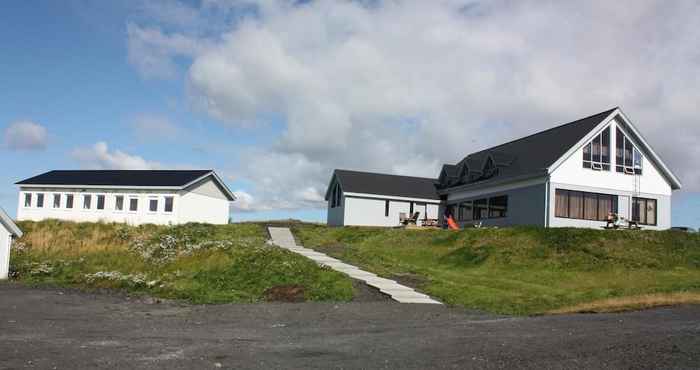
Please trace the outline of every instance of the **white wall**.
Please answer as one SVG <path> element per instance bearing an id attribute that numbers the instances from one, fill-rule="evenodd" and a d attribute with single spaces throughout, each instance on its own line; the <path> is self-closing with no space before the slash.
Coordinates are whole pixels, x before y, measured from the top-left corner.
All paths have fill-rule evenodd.
<path id="1" fill-rule="evenodd" d="M 167 190 L 117 189 L 43 188 L 24 187 L 20 189 L 18 202 L 17 219 L 38 221 L 48 219 L 57 219 L 80 222 L 115 222 L 136 225 L 149 223 L 162 225 L 195 222 L 218 224 L 228 223 L 229 217 L 229 202 L 222 191 L 214 184 L 211 177 L 183 191 Z M 165 212 L 165 196 L 173 197 L 173 212 Z M 117 195 L 124 196 L 124 207 L 122 211 L 116 210 L 115 204 Z M 91 194 L 91 209 L 83 209 L 83 195 Z M 105 207 L 101 210 L 97 209 L 97 195 L 105 195 Z M 59 208 L 53 208 L 53 194 L 61 194 L 61 204 Z M 158 199 L 157 212 L 151 212 L 149 208 L 150 199 Z M 138 199 L 138 209 L 134 212 L 129 210 L 129 205 L 132 198 Z M 24 207 L 25 193 L 32 193 L 32 203 L 30 207 Z M 37 207 L 37 193 L 44 193 L 44 203 L 42 208 Z M 67 194 L 73 194 L 73 209 L 67 209 Z"/>
<path id="2" fill-rule="evenodd" d="M 344 225 L 349 226 L 377 226 L 390 227 L 399 226 L 399 213 L 405 213 L 408 217 L 410 210 L 410 201 L 387 198 L 383 199 L 365 198 L 345 196 L 343 204 L 344 206 Z M 438 203 L 426 203 L 427 207 L 427 218 L 438 219 Z M 424 218 L 426 212 L 422 205 L 417 205 L 422 202 L 414 201 L 414 212 L 421 212 L 419 220 Z M 385 207 L 387 199 L 389 202 L 389 215 L 385 216 Z"/>
<path id="3" fill-rule="evenodd" d="M 12 238 L 10 232 L 6 230 L 4 226 L 0 223 L 0 281 L 8 278 L 9 269 L 10 249 Z"/>
<path id="4" fill-rule="evenodd" d="M 221 189 L 215 183 L 211 177 L 193 185 L 184 190 L 180 194 L 180 207 L 178 211 L 179 223 L 195 222 L 215 224 L 228 224 L 230 215 L 230 203 Z"/>

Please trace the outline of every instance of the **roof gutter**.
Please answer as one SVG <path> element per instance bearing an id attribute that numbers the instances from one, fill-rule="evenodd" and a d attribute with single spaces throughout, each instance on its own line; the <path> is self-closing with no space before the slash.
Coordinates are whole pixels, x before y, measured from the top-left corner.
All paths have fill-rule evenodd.
<path id="1" fill-rule="evenodd" d="M 443 195 L 455 192 L 462 191 L 477 190 L 499 185 L 508 184 L 508 183 L 537 178 L 546 177 L 547 173 L 546 169 L 542 169 L 542 172 L 537 173 L 533 173 L 491 181 L 486 181 L 469 184 L 461 185 L 461 186 L 442 189 L 437 190 L 438 195 Z"/>

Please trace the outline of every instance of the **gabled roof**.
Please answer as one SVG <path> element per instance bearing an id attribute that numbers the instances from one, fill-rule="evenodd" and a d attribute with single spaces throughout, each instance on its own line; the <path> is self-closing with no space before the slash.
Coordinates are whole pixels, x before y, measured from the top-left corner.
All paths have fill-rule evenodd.
<path id="1" fill-rule="evenodd" d="M 21 237 L 23 234 L 21 230 L 19 228 L 1 207 L 0 210 L 0 225 L 3 225 L 13 236 L 17 237 Z"/>
<path id="2" fill-rule="evenodd" d="M 460 161 L 458 166 L 466 162 L 471 170 L 480 171 L 490 155 L 499 167 L 496 175 L 488 179 L 477 182 L 483 183 L 540 174 L 544 176 L 547 172 L 548 168 L 618 108 L 613 108 L 603 112 L 587 117 L 490 148 L 470 154 Z"/>
<path id="3" fill-rule="evenodd" d="M 181 189 L 199 180 L 212 175 L 229 199 L 236 200 L 233 194 L 213 170 L 54 170 L 17 182 L 17 185 L 50 186 L 78 186 L 99 187 L 174 188 Z"/>
<path id="4" fill-rule="evenodd" d="M 342 191 L 346 193 L 358 193 L 399 197 L 424 199 L 439 200 L 435 185 L 437 180 L 432 178 L 414 177 L 364 172 L 336 169 L 334 172 L 334 176 L 340 184 Z M 326 194 L 326 201 L 328 198 L 328 191 Z"/>

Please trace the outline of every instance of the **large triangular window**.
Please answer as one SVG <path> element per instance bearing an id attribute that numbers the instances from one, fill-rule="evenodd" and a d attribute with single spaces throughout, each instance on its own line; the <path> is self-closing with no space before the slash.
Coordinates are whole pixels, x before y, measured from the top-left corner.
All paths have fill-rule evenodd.
<path id="1" fill-rule="evenodd" d="M 619 128 L 616 131 L 616 172 L 634 175 L 635 174 L 642 175 L 643 157 L 641 153 L 624 134 Z"/>
<path id="2" fill-rule="evenodd" d="M 583 147 L 583 167 L 588 169 L 609 171 L 611 167 L 610 133 L 611 133 L 610 127 L 608 126 L 603 131 Z"/>

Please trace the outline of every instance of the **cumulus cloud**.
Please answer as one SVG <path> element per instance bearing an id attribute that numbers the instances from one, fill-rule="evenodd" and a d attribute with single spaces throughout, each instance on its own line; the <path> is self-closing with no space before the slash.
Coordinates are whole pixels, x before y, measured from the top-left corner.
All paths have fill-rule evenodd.
<path id="1" fill-rule="evenodd" d="M 4 146 L 11 150 L 44 150 L 47 145 L 47 131 L 45 127 L 37 123 L 30 121 L 17 121 L 12 123 L 5 129 L 4 138 Z"/>
<path id="2" fill-rule="evenodd" d="M 91 147 L 75 149 L 72 153 L 72 157 L 80 163 L 83 168 L 94 169 L 136 170 L 142 170 L 157 169 L 162 167 L 159 163 L 148 161 L 141 157 L 136 155 L 131 155 L 119 150 L 114 150 L 110 151 L 107 142 L 97 142 Z"/>
<path id="3" fill-rule="evenodd" d="M 134 130 L 134 133 L 139 140 L 144 141 L 174 140 L 180 137 L 183 133 L 183 129 L 173 123 L 165 116 L 149 114 L 142 114 L 135 117 L 132 126 Z"/>
<path id="4" fill-rule="evenodd" d="M 625 1 L 611 2 L 471 1 L 449 0 L 431 2 L 421 1 L 292 2 L 268 0 L 255 2 L 256 11 L 239 19 L 223 34 L 199 37 L 203 48 L 182 53 L 166 38 L 146 45 L 167 54 L 189 54 L 192 62 L 186 73 L 187 91 L 194 106 L 212 117 L 231 125 L 253 125 L 266 122 L 267 117 L 282 118 L 284 129 L 273 146 L 259 150 L 260 167 L 241 167 L 242 174 L 255 184 L 255 201 L 287 207 L 319 206 L 321 202 L 308 201 L 297 189 L 311 189 L 321 195 L 333 168 L 339 167 L 436 177 L 440 163 L 457 161 L 470 152 L 620 105 L 691 190 L 700 190 L 700 176 L 693 158 L 700 157 L 698 115 L 697 90 L 700 85 L 700 29 L 694 25 L 700 14 L 698 2 Z M 275 183 L 258 176 L 261 167 L 282 172 L 285 180 Z M 284 167 L 291 161 L 304 166 L 298 173 Z"/>

